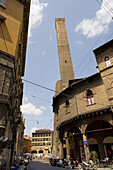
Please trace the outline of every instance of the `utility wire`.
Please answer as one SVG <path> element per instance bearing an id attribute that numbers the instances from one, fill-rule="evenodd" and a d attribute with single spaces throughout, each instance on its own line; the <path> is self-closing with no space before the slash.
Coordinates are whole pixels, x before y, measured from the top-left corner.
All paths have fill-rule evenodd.
<path id="1" fill-rule="evenodd" d="M 83 63 L 88 56 L 92 49 L 96 44 L 99 39 L 100 39 L 102 35 L 105 31 L 111 22 L 113 18 L 109 21 L 109 22 L 105 27 L 103 31 L 96 41 L 95 42 L 91 48 L 88 52 L 87 54 L 80 65 L 79 66 Z M 94 59 L 92 58 L 82 70 L 78 75 L 78 76 L 88 67 L 86 66 L 90 64 L 90 62 Z"/>
<path id="2" fill-rule="evenodd" d="M 29 92 L 23 92 L 23 93 L 28 95 L 34 98 L 36 98 L 42 100 L 46 102 L 51 103 L 51 102 L 42 98 L 36 96 L 28 93 Z"/>
<path id="3" fill-rule="evenodd" d="M 103 31 L 98 38 L 94 43 L 86 55 L 82 61 L 76 69 L 77 70 L 79 70 L 79 68 L 83 63 L 86 59 L 94 47 L 103 34 L 111 22 L 113 20 L 111 19 L 105 27 Z"/>
<path id="4" fill-rule="evenodd" d="M 109 15 L 113 18 L 113 17 L 106 9 L 98 0 L 96 0 L 102 7 Z M 108 9 L 108 8 L 107 7 L 107 9 Z"/>
<path id="5" fill-rule="evenodd" d="M 29 80 L 21 79 L 24 81 L 35 86 L 45 89 L 49 91 L 52 91 L 53 92 L 62 94 L 63 96 L 72 97 L 73 97 L 73 96 L 66 94 L 63 92 L 59 92 L 44 86 L 38 84 L 30 81 Z"/>
<path id="6" fill-rule="evenodd" d="M 105 5 L 111 12 L 112 14 L 113 12 L 113 10 L 105 0 L 103 0 L 105 1 L 101 0 Z"/>

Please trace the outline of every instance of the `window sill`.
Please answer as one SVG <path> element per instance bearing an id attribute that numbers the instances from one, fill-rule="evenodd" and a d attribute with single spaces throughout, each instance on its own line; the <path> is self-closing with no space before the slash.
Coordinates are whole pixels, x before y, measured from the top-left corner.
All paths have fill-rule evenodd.
<path id="1" fill-rule="evenodd" d="M 2 4 L 0 4 L 0 8 L 1 6 L 4 10 L 5 9 L 7 8 Z"/>
<path id="2" fill-rule="evenodd" d="M 96 104 L 95 102 L 94 104 L 88 105 L 85 106 L 88 107 Z"/>

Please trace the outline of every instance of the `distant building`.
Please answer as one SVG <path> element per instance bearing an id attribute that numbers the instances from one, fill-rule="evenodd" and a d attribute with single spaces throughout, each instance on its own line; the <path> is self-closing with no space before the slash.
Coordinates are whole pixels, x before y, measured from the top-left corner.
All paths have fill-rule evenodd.
<path id="1" fill-rule="evenodd" d="M 61 79 L 56 84 L 56 93 L 53 99 L 54 123 L 54 130 L 53 147 L 52 154 L 56 157 L 65 158 L 69 159 L 70 157 L 74 159 L 78 158 L 80 161 L 84 159 L 89 160 L 91 150 L 92 151 L 96 151 L 99 159 L 102 159 L 106 157 L 113 157 L 109 154 L 113 152 L 113 40 L 107 42 L 99 47 L 93 51 L 98 65 L 98 72 L 95 74 L 85 78 L 75 79 L 74 76 L 73 66 L 72 64 L 70 52 L 68 40 L 64 18 L 57 18 L 55 22 L 57 37 L 58 50 L 60 65 L 60 69 Z"/>
<path id="2" fill-rule="evenodd" d="M 18 128 L 18 126 L 21 121 L 21 115 L 20 106 L 22 105 L 23 89 L 22 76 L 24 76 L 25 63 L 26 57 L 26 53 L 28 29 L 29 18 L 30 8 L 30 0 L 0 0 L 0 156 L 2 159 L 2 169 L 10 169 L 9 166 L 14 163 L 15 151 L 16 139 Z"/>
<path id="3" fill-rule="evenodd" d="M 36 130 L 36 131 L 32 133 L 32 141 L 31 154 L 43 155 L 45 157 L 51 154 L 52 141 L 53 137 L 53 131 L 48 129 L 39 129 L 41 130 Z"/>
<path id="4" fill-rule="evenodd" d="M 24 135 L 23 148 L 23 153 L 31 153 L 31 138 L 26 135 Z"/>

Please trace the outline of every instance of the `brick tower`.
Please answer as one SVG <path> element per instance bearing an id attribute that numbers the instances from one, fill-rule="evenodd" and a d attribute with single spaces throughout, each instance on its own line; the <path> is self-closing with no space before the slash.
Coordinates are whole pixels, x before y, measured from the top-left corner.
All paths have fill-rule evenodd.
<path id="1" fill-rule="evenodd" d="M 69 46 L 67 34 L 66 29 L 65 22 L 65 18 L 59 18 L 55 19 L 55 24 L 57 37 L 58 53 L 59 57 L 60 71 L 61 80 L 62 84 L 62 88 L 61 90 L 65 89 L 68 85 L 69 80 L 75 79 L 73 68 L 71 57 Z"/>

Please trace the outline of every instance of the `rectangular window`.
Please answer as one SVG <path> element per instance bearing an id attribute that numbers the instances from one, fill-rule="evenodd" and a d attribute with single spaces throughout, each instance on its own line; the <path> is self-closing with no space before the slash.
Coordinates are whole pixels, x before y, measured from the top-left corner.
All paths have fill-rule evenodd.
<path id="1" fill-rule="evenodd" d="M 88 105 L 91 105 L 95 103 L 94 101 L 94 97 L 92 96 L 93 97 L 88 97 L 87 101 L 88 99 Z"/>
<path id="2" fill-rule="evenodd" d="M 109 59 L 107 62 L 106 60 L 106 65 L 107 67 L 111 66 L 111 63 Z"/>
<path id="3" fill-rule="evenodd" d="M 91 98 L 88 98 L 88 105 L 91 105 Z"/>
<path id="4" fill-rule="evenodd" d="M 70 104 L 68 100 L 66 100 L 65 104 L 66 110 L 66 114 L 70 113 Z"/>
<path id="5" fill-rule="evenodd" d="M 94 97 L 91 97 L 91 103 L 94 104 L 95 102 L 94 101 Z"/>

